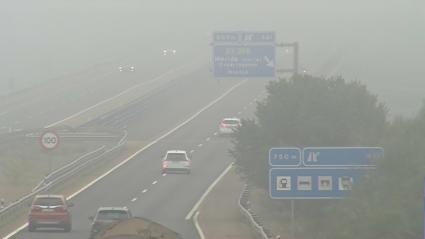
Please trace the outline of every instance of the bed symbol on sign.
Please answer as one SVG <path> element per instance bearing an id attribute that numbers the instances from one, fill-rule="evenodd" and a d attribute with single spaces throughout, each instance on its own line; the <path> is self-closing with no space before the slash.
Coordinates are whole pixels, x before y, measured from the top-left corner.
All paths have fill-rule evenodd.
<path id="1" fill-rule="evenodd" d="M 289 176 L 280 176 L 276 177 L 276 189 L 279 191 L 290 191 L 291 189 L 291 177 Z"/>

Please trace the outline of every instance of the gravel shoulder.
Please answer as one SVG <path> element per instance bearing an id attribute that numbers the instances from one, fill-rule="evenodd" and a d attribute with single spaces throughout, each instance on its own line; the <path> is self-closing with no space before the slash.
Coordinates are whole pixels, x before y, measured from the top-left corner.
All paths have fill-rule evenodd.
<path id="1" fill-rule="evenodd" d="M 243 189 L 244 184 L 234 170 L 232 170 L 227 173 L 211 192 L 202 204 L 199 210 L 199 223 L 207 239 L 218 239 L 233 238 L 254 239 L 255 237 L 252 233 L 250 228 L 243 217 L 239 210 L 238 202 L 240 194 Z"/>

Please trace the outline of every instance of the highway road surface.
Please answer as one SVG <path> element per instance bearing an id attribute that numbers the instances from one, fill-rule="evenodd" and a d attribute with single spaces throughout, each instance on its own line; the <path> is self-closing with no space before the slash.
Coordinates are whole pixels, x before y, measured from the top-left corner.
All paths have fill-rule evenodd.
<path id="1" fill-rule="evenodd" d="M 178 55 L 173 58 L 164 59 L 161 49 L 154 49 L 144 54 L 150 60 L 148 61 L 144 58 L 128 60 L 121 62 L 110 63 L 95 69 L 88 69 L 83 73 L 49 81 L 32 89 L 21 92 L 8 96 L 0 97 L 0 133 L 6 132 L 10 129 L 14 130 L 40 128 L 47 126 L 60 120 L 73 115 L 98 103 L 108 99 L 132 87 L 154 81 L 159 81 L 164 80 L 162 76 L 170 74 L 175 70 L 183 66 Z M 117 67 L 121 65 L 133 65 L 137 68 L 135 72 L 120 72 Z"/>
<path id="2" fill-rule="evenodd" d="M 179 79 L 178 83 L 165 88 L 143 101 L 128 108 L 129 113 L 122 110 L 121 114 L 126 115 L 120 122 L 120 126 L 125 126 L 130 133 L 131 140 L 138 141 L 151 144 L 126 163 L 71 199 L 75 206 L 72 210 L 73 216 L 73 229 L 71 233 L 64 233 L 60 231 L 50 230 L 30 233 L 25 230 L 20 231 L 16 238 L 34 239 L 39 238 L 87 238 L 89 234 L 90 224 L 88 217 L 94 214 L 99 206 L 128 206 L 132 211 L 134 215 L 144 217 L 161 223 L 182 234 L 183 238 L 199 238 L 190 218 L 190 212 L 208 187 L 232 161 L 228 151 L 231 145 L 229 139 L 217 136 L 218 126 L 221 119 L 228 116 L 253 117 L 252 113 L 255 109 L 255 100 L 264 96 L 264 81 L 253 81 L 235 80 L 218 82 L 212 79 L 208 71 L 204 69 Z M 160 159 L 167 149 L 184 149 L 193 153 L 192 175 L 162 175 L 160 171 Z"/>

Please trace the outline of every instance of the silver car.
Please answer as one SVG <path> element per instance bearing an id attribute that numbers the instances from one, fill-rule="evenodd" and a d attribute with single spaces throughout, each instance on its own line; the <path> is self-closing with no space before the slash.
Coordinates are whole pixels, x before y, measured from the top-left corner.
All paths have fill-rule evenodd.
<path id="1" fill-rule="evenodd" d="M 169 150 L 165 155 L 162 160 L 162 173 L 182 172 L 188 174 L 190 174 L 191 170 L 191 161 L 186 151 L 184 150 Z"/>

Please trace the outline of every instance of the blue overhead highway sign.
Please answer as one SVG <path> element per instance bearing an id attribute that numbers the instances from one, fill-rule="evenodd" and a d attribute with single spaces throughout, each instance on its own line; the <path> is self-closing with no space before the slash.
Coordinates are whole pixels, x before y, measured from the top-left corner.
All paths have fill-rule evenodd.
<path id="1" fill-rule="evenodd" d="M 275 50 L 275 32 L 216 32 L 214 35 L 213 54 L 214 74 L 215 77 L 253 77 L 258 78 L 275 76 L 276 55 Z"/>
<path id="2" fill-rule="evenodd" d="M 264 43 L 275 44 L 276 41 L 275 32 L 267 31 L 261 32 L 263 31 L 255 32 L 233 31 L 227 32 L 229 31 L 225 31 L 221 32 L 214 32 L 214 34 L 213 38 L 215 44 L 221 43 L 230 44 L 245 44 L 260 43 Z"/>

